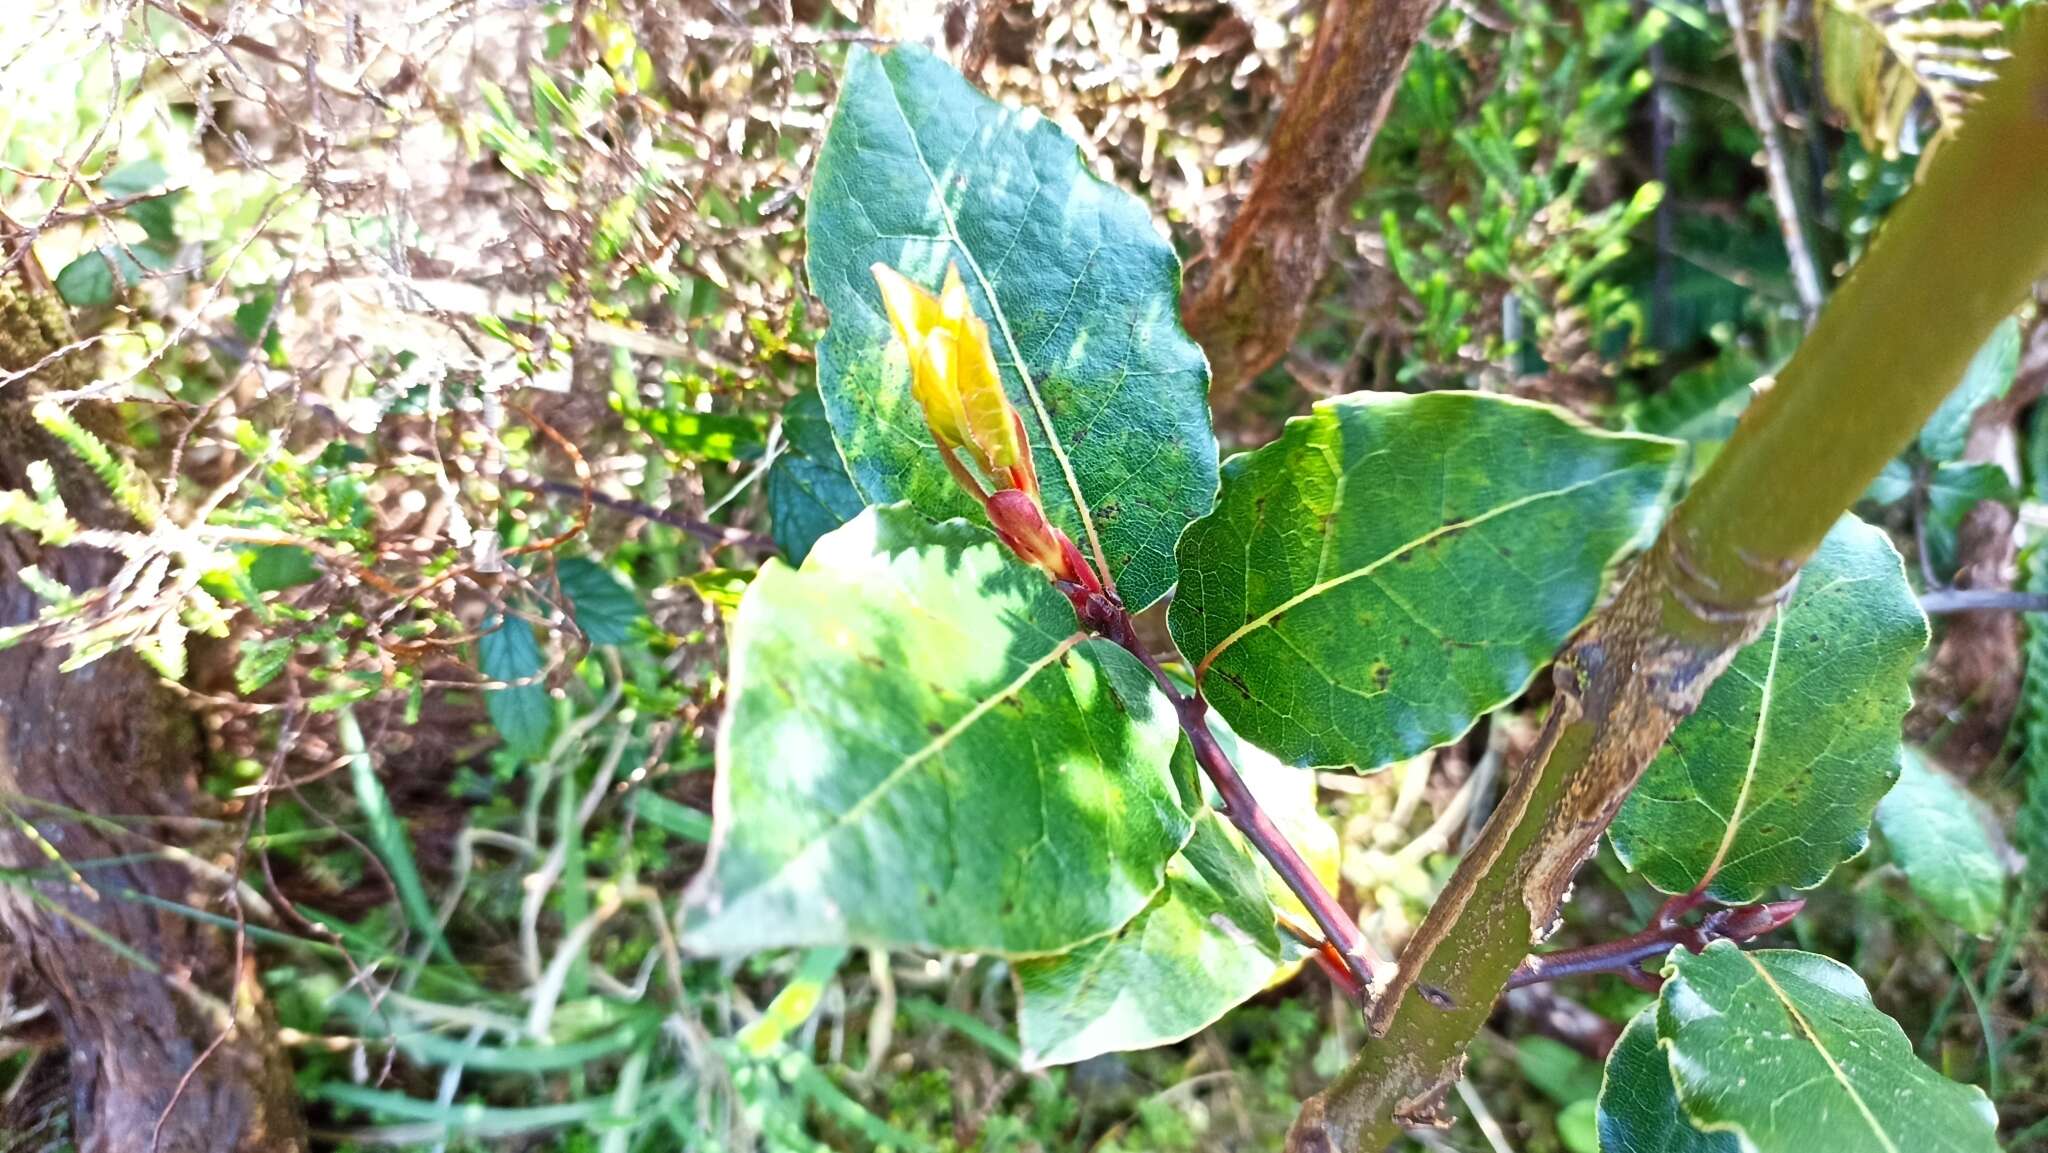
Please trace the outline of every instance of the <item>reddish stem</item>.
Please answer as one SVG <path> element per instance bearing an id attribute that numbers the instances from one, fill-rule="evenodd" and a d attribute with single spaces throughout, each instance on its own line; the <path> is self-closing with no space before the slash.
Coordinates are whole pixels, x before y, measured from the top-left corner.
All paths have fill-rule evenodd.
<path id="1" fill-rule="evenodd" d="M 1133 653 L 1150 671 L 1173 707 L 1198 763 L 1221 797 L 1221 811 L 1262 856 L 1301 903 L 1324 934 L 1323 942 L 1315 942 L 1318 958 L 1346 992 L 1361 1003 L 1368 1001 L 1377 982 L 1375 967 L 1380 962 L 1365 941 L 1356 924 L 1261 807 L 1206 723 L 1207 703 L 1198 690 L 1184 694 L 1139 639 L 1131 615 L 1112 594 L 1091 591 L 1068 582 L 1059 582 L 1062 590 L 1074 601 L 1082 625 Z"/>
<path id="2" fill-rule="evenodd" d="M 1621 939 L 1529 957 L 1510 977 L 1508 988 L 1517 988 L 1578 974 L 1612 972 L 1628 980 L 1646 980 L 1652 989 L 1662 982 L 1641 969 L 1642 962 L 1665 956 L 1676 945 L 1697 954 L 1713 941 L 1725 939 L 1743 943 L 1785 925 L 1803 908 L 1804 900 L 1762 903 L 1714 910 L 1695 925 L 1685 925 L 1678 918 L 1704 898 L 1696 893 L 1676 897 L 1661 909 L 1649 928 Z"/>

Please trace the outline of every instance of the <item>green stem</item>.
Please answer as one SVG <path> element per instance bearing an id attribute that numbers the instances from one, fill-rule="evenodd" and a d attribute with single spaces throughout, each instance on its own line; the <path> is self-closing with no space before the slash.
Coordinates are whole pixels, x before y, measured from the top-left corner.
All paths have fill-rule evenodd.
<path id="1" fill-rule="evenodd" d="M 1853 501 L 1923 425 L 1989 335 L 2048 266 L 2048 17 L 2035 16 L 2015 35 L 2014 56 L 1837 293 L 1778 380 L 1751 406 L 1738 429 L 1609 605 L 1569 644 L 1554 670 L 1558 693 L 1543 734 L 1484 831 L 1403 953 L 1400 969 L 1371 1018 L 1375 1037 L 1331 1086 L 1307 1102 L 1288 1140 L 1291 1153 L 1380 1150 L 1405 1126 L 1441 1124 L 1443 1098 L 1461 1074 L 1465 1049 L 1530 948 L 1555 922 L 1572 877 L 1667 736 L 1741 647 L 1765 624 L 1800 566 Z M 1420 979 L 1448 994 L 1454 1008 L 1418 1011 L 1407 1004 Z"/>

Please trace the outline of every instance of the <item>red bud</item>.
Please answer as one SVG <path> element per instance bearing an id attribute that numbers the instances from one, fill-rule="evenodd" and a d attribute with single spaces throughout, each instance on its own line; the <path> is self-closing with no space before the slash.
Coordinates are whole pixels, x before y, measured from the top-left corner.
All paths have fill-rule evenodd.
<path id="1" fill-rule="evenodd" d="M 1061 535 L 1047 522 L 1039 505 L 1027 494 L 1015 488 L 991 494 L 985 506 L 992 525 L 1003 540 L 1019 557 L 1050 572 L 1059 579 L 1075 580 L 1076 576 L 1067 570 L 1067 562 L 1061 546 Z"/>

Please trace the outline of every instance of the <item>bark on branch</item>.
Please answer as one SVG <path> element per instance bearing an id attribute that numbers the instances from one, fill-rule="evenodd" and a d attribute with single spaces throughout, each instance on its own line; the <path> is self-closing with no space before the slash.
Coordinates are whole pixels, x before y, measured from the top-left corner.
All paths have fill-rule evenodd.
<path id="1" fill-rule="evenodd" d="M 218 886 L 152 849 L 151 840 L 180 844 L 189 827 L 157 828 L 147 818 L 192 817 L 198 805 L 202 746 L 196 718 L 131 652 L 117 652 L 69 673 L 59 669 L 69 653 L 32 635 L 0 656 L 0 866 L 47 872 L 51 877 L 0 886 L 0 937 L 24 958 L 56 1010 L 70 1058 L 73 1139 L 80 1153 L 287 1153 L 308 1148 L 289 1066 L 275 1042 L 256 980 L 254 958 L 241 954 L 230 934 L 139 900 L 203 907 L 215 902 Z M 49 460 L 70 514 L 93 528 L 133 527 L 89 471 L 30 418 L 31 389 L 77 382 L 77 361 L 59 357 L 33 375 L 0 389 L 0 488 L 26 489 L 29 462 Z M 21 371 L 73 343 L 68 318 L 40 270 L 11 243 L 0 248 L 0 374 Z M 33 621 L 41 604 L 19 573 L 34 564 L 44 577 L 81 592 L 104 587 L 120 567 L 120 557 L 84 547 L 46 548 L 21 534 L 0 531 L 0 628 Z"/>
<path id="2" fill-rule="evenodd" d="M 1329 0 L 1298 76 L 1287 95 L 1249 194 L 1221 238 L 1188 269 L 1182 320 L 1210 357 L 1214 393 L 1225 396 L 1280 360 L 1292 344 L 1328 262 L 1328 245 L 1366 162 L 1373 139 L 1384 119 L 1411 51 L 1443 0 Z"/>
<path id="3" fill-rule="evenodd" d="M 1752 404 L 1733 438 L 1677 510 L 1612 602 L 1570 642 L 1556 667 L 1557 696 L 1543 734 L 1483 833 L 1402 955 L 1400 973 L 1373 1015 L 1374 1039 L 1330 1087 L 1307 1103 L 1288 1140 L 1293 1153 L 1379 1150 L 1404 1127 L 1439 1123 L 1444 1095 L 1458 1080 L 1466 1048 L 1534 941 L 1555 923 L 1572 877 L 1668 734 L 1768 616 L 1800 566 L 1843 512 L 1924 423 L 1992 330 L 2048 267 L 2048 16 L 2024 23 L 2011 61 L 1833 299 L 1775 385 Z M 1422 980 L 1447 992 L 1456 1008 L 1414 1007 L 1404 993 Z"/>

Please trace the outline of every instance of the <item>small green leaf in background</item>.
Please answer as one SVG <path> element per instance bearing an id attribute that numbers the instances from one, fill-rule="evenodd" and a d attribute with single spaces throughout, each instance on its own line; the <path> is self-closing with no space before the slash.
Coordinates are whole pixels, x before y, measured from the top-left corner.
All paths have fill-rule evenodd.
<path id="1" fill-rule="evenodd" d="M 800 565 L 817 539 L 856 515 L 865 503 L 848 476 L 826 418 L 822 400 L 815 389 L 806 389 L 790 400 L 783 410 L 783 434 L 787 445 L 770 468 L 766 481 L 772 536 L 790 563 Z"/>
<path id="2" fill-rule="evenodd" d="M 1882 506 L 1888 506 L 1896 503 L 1911 494 L 1915 484 L 1912 467 L 1904 460 L 1895 458 L 1888 462 L 1860 499 Z"/>
<path id="3" fill-rule="evenodd" d="M 812 949 L 803 954 L 795 974 L 774 998 L 760 1017 L 740 1031 L 735 1039 L 744 1053 L 757 1058 L 769 1056 L 781 1050 L 786 1037 L 805 1023 L 816 1009 L 827 986 L 845 960 L 848 950 L 842 947 Z"/>
<path id="4" fill-rule="evenodd" d="M 1997 1153 L 1996 1111 L 1981 1089 L 1944 1079 L 1917 1057 L 1898 1023 L 1875 1007 L 1861 978 L 1851 969 L 1826 957 L 1790 950 L 1743 951 L 1730 942 L 1718 940 L 1697 956 L 1674 950 L 1658 1007 L 1657 1032 L 1667 1049 L 1680 1107 L 1696 1127 L 1738 1133 L 1744 1153 L 1808 1153 L 1869 1150 L 1873 1153 Z"/>
<path id="5" fill-rule="evenodd" d="M 124 208 L 124 215 L 142 227 L 152 245 L 167 251 L 176 247 L 175 208 L 180 193 L 168 193 L 133 202 Z M 111 199 L 138 196 L 162 188 L 168 178 L 166 168 L 155 158 L 147 158 L 117 168 L 100 182 L 100 190 Z"/>
<path id="6" fill-rule="evenodd" d="M 487 709 L 506 744 L 515 754 L 531 759 L 545 753 L 554 722 L 554 708 L 546 686 L 538 682 L 518 683 L 538 675 L 545 665 L 534 626 L 524 619 L 496 612 L 487 619 L 478 642 L 480 671 L 490 680 L 508 682 L 508 686 L 486 690 Z"/>
<path id="7" fill-rule="evenodd" d="M 711 834 L 711 819 L 708 814 L 644 789 L 634 794 L 634 810 L 641 819 L 668 833 L 687 841 L 701 844 L 709 842 Z"/>
<path id="8" fill-rule="evenodd" d="M 1646 1006 L 1629 1023 L 1608 1056 L 1598 1106 L 1599 1153 L 1744 1153 L 1740 1138 L 1733 1132 L 1704 1132 L 1694 1127 L 1679 1106 L 1669 1060 L 1659 1043 L 1657 1029 L 1657 1005 Z"/>
<path id="9" fill-rule="evenodd" d="M 2010 477 L 2000 464 L 1986 461 L 1951 461 L 1937 465 L 1929 478 L 1927 493 L 1928 500 L 1925 535 L 1930 565 L 1938 575 L 1947 578 L 1954 573 L 1957 563 L 1957 538 L 1963 522 L 1980 502 L 1989 500 L 2009 505 L 2017 504 L 2017 494 Z"/>
<path id="10" fill-rule="evenodd" d="M 130 287 L 141 282 L 151 271 L 161 271 L 171 266 L 170 258 L 147 246 L 109 244 L 80 255 L 60 270 L 54 279 L 55 285 L 65 302 L 78 307 L 97 307 L 111 303 L 118 288 Z"/>
<path id="11" fill-rule="evenodd" d="M 765 429 L 760 418 L 750 415 L 636 408 L 627 408 L 621 412 L 630 426 L 646 432 L 665 447 L 688 460 L 723 462 L 754 459 L 759 456 L 765 444 Z"/>
<path id="12" fill-rule="evenodd" d="M 819 389 L 854 483 L 869 502 L 906 500 L 933 518 L 982 515 L 949 474 L 911 397 L 908 364 L 892 337 L 871 268 L 877 261 L 936 291 L 949 262 L 958 266 L 978 316 L 988 324 L 1007 395 L 1025 423 L 1050 519 L 1093 560 L 1097 538 L 1123 600 L 1135 612 L 1162 598 L 1175 584 L 1174 544 L 1190 521 L 1209 510 L 1216 486 L 1216 446 L 1209 420 L 1207 362 L 1179 324 L 1180 264 L 1143 202 L 1090 172 L 1073 141 L 1041 115 L 996 104 L 928 51 L 904 45 L 876 52 L 854 48 L 808 198 L 808 263 L 811 282 L 830 310 L 831 324 L 817 350 Z"/>
<path id="13" fill-rule="evenodd" d="M 2008 318 L 1998 326 L 1970 363 L 1957 387 L 1929 419 L 1919 436 L 1920 452 L 1933 461 L 1949 461 L 1960 457 L 1964 450 L 1971 421 L 1978 409 L 1989 402 L 2003 397 L 2010 388 L 2017 373 L 2021 349 L 2021 334 L 2017 319 Z"/>
<path id="14" fill-rule="evenodd" d="M 1516 696 L 1595 605 L 1614 559 L 1652 529 L 1678 462 L 1676 442 L 1593 430 L 1543 406 L 1475 393 L 1435 392 L 1418 395 L 1363 393 L 1319 402 L 1310 415 L 1290 420 L 1278 441 L 1227 462 L 1217 511 L 1190 527 L 1179 547 L 1183 583 L 1169 610 L 1169 627 L 1183 654 L 1197 663 L 1207 696 L 1242 736 L 1292 764 L 1376 768 L 1458 737 L 1481 715 Z"/>
<path id="15" fill-rule="evenodd" d="M 573 619 L 593 645 L 617 645 L 626 643 L 632 635 L 632 627 L 644 614 L 634 592 L 609 571 L 589 558 L 572 557 L 558 561 L 556 567 L 557 578 Z"/>
<path id="16" fill-rule="evenodd" d="M 1135 658 L 1106 641 L 1084 639 L 1068 601 L 983 529 L 959 520 L 936 526 L 901 505 L 870 509 L 819 541 L 800 570 L 772 560 L 751 584 L 731 627 L 732 673 L 716 749 L 718 778 L 713 857 L 691 892 L 683 944 L 698 953 L 738 953 L 774 947 L 855 944 L 1028 956 L 1058 952 L 1116 929 L 1144 908 L 1163 884 L 1165 866 L 1193 831 L 1169 767 L 1180 731 L 1173 710 Z"/>
<path id="17" fill-rule="evenodd" d="M 1295 904 L 1281 883 L 1223 820 L 1207 810 L 1199 816 L 1193 838 L 1168 867 L 1166 885 L 1147 909 L 1112 935 L 1059 955 L 1017 962 L 1019 1032 L 1027 1067 L 1071 1063 L 1109 1052 L 1142 1049 L 1178 1041 L 1203 1028 L 1267 986 L 1285 964 L 1303 953 L 1276 929 L 1274 903 Z M 1336 834 L 1317 811 L 1313 774 L 1283 765 L 1212 719 L 1216 736 L 1265 810 L 1333 890 L 1338 880 Z M 1183 777 L 1201 780 L 1185 741 L 1176 752 Z"/>
<path id="18" fill-rule="evenodd" d="M 1711 875 L 1710 896 L 1729 904 L 1754 901 L 1776 886 L 1811 887 L 1825 879 L 1837 864 L 1863 850 L 1872 813 L 1898 774 L 1901 718 L 1911 703 L 1909 674 L 1927 639 L 1927 626 L 1896 550 L 1882 531 L 1851 516 L 1843 518 L 1802 571 L 1790 602 L 1709 688 L 1696 712 L 1679 724 L 1620 811 L 1609 832 L 1622 862 L 1667 893 L 1686 892 Z"/>
<path id="19" fill-rule="evenodd" d="M 278 591 L 311 583 L 319 578 L 320 570 L 312 553 L 303 547 L 288 545 L 273 545 L 255 549 L 248 562 L 247 575 L 253 587 L 260 592 Z"/>
<path id="20" fill-rule="evenodd" d="M 1985 934 L 1996 928 L 2003 905 L 2006 869 L 1968 791 L 1944 771 L 1927 763 L 1920 751 L 1907 749 L 1900 778 L 1877 808 L 1877 822 L 1894 859 L 1917 894 L 1940 915 L 1972 933 Z"/>

